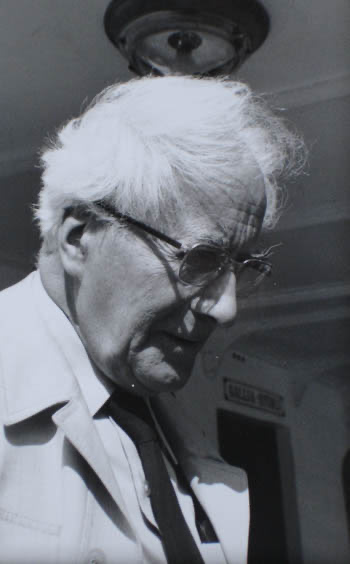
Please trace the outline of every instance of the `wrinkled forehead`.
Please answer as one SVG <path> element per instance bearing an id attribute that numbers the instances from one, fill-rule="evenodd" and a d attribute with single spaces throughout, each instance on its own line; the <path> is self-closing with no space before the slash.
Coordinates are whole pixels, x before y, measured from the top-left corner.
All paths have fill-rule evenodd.
<path id="1" fill-rule="evenodd" d="M 235 247 L 240 248 L 256 240 L 260 232 L 266 208 L 266 197 L 264 181 L 260 169 L 250 160 L 250 167 L 243 167 L 239 174 L 226 183 L 195 190 L 186 196 L 188 210 L 184 214 L 185 228 L 187 232 L 191 231 L 193 239 L 205 238 L 224 239 L 229 244 Z"/>

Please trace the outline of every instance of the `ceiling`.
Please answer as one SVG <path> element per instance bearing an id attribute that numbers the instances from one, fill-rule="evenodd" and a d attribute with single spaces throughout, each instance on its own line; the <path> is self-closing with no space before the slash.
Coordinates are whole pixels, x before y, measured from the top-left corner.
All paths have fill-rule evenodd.
<path id="1" fill-rule="evenodd" d="M 349 0 L 262 0 L 271 20 L 270 34 L 262 46 L 242 67 L 236 77 L 249 83 L 256 91 L 267 94 L 271 104 L 296 125 L 305 137 L 310 153 L 308 168 L 297 184 L 290 186 L 286 210 L 275 232 L 267 235 L 267 243 L 283 242 L 276 256 L 275 276 L 264 292 L 251 301 L 242 304 L 242 328 L 252 343 L 270 355 L 275 354 L 296 359 L 302 343 L 308 342 L 314 358 L 321 332 L 315 328 L 319 322 L 327 325 L 328 345 L 319 354 L 325 359 L 334 353 L 344 363 L 350 361 L 345 339 L 338 339 L 348 328 L 348 302 L 350 279 L 349 247 L 350 231 L 349 227 L 350 205 L 348 149 L 350 141 L 350 6 Z M 38 235 L 31 222 L 30 206 L 36 199 L 40 181 L 36 155 L 45 138 L 64 121 L 77 114 L 101 89 L 115 81 L 129 80 L 132 76 L 126 63 L 106 37 L 103 27 L 103 16 L 109 0 L 25 0 L 14 2 L 0 0 L 0 180 L 0 285 L 5 286 L 30 269 L 38 246 Z M 261 312 L 255 322 L 251 313 L 257 309 Z M 306 363 L 308 358 L 301 354 L 300 361 Z"/>
<path id="2" fill-rule="evenodd" d="M 1 97 L 0 128 L 1 164 L 7 169 L 14 160 L 16 166 L 31 159 L 33 153 L 42 144 L 43 138 L 63 121 L 79 112 L 84 101 L 89 100 L 103 88 L 116 80 L 125 80 L 131 77 L 127 64 L 107 38 L 103 28 L 103 16 L 109 0 L 30 0 L 9 2 L 2 0 L 0 4 L 0 55 Z M 315 91 L 319 97 L 350 92 L 349 60 L 350 56 L 350 5 L 348 0 L 263 0 L 270 17 L 271 28 L 265 44 L 242 66 L 239 77 L 249 82 L 253 88 L 261 92 L 279 94 L 278 101 L 288 106 L 315 100 Z"/>

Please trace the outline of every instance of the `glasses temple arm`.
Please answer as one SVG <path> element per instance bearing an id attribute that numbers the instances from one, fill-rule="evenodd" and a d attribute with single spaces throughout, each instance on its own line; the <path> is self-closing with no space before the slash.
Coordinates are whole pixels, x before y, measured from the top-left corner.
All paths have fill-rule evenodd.
<path id="1" fill-rule="evenodd" d="M 133 218 L 126 214 L 117 211 L 110 205 L 104 202 L 99 201 L 94 203 L 96 205 L 104 210 L 111 215 L 118 219 L 124 220 L 128 223 L 137 227 L 178 249 L 182 249 L 182 244 L 178 241 L 145 224 L 144 223 Z"/>

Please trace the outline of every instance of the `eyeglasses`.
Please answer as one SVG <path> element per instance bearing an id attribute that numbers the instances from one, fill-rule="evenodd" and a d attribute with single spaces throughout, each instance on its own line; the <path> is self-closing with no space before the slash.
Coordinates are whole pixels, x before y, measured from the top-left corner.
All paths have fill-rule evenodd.
<path id="1" fill-rule="evenodd" d="M 236 290 L 238 295 L 248 294 L 268 276 L 272 273 L 272 264 L 266 260 L 270 255 L 270 249 L 262 253 L 252 254 L 243 254 L 232 258 L 232 250 L 214 243 L 197 243 L 190 247 L 185 246 L 180 242 L 141 222 L 123 213 L 117 211 L 107 203 L 99 201 L 94 204 L 114 217 L 140 229 L 178 249 L 176 256 L 181 261 L 178 272 L 178 278 L 183 284 L 202 287 L 211 282 L 226 270 L 230 270 L 234 273 L 236 280 Z"/>

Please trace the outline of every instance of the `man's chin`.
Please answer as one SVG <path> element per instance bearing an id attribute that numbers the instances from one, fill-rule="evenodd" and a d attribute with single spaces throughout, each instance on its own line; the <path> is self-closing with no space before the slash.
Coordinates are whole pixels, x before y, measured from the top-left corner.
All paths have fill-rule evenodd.
<path id="1" fill-rule="evenodd" d="M 152 346 L 142 350 L 129 359 L 129 363 L 130 375 L 134 385 L 135 392 L 152 395 L 164 392 L 172 392 L 180 389 L 186 384 L 190 377 L 194 365 L 196 354 L 174 354 L 170 353 L 166 354 L 160 347 Z"/>
<path id="2" fill-rule="evenodd" d="M 145 393 L 147 392 L 151 395 L 167 392 L 174 392 L 185 386 L 191 375 L 191 370 L 193 365 L 188 369 L 181 366 L 181 369 L 161 363 L 163 364 L 154 366 L 152 370 L 137 371 L 135 374 L 135 392 L 136 390 L 136 385 L 143 389 Z"/>

